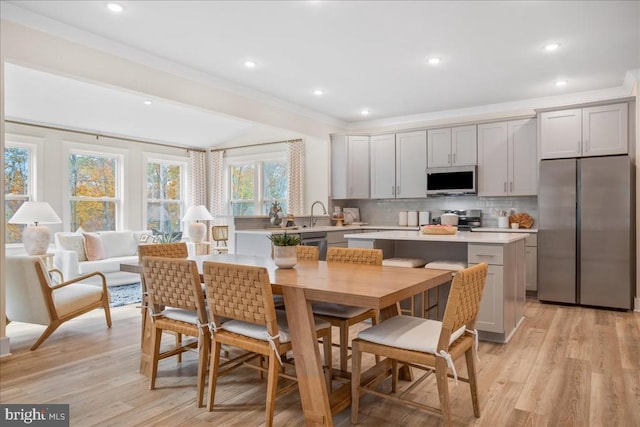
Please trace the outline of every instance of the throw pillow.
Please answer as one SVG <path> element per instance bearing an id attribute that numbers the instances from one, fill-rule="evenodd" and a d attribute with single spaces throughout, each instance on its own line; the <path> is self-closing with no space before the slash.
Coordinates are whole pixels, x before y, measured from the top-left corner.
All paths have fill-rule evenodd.
<path id="1" fill-rule="evenodd" d="M 56 237 L 57 237 L 57 242 L 60 247 L 65 250 L 73 251 L 77 253 L 77 257 L 79 262 L 87 261 L 85 249 L 83 236 L 74 234 L 68 234 L 58 233 Z"/>
<path id="2" fill-rule="evenodd" d="M 105 258 L 105 251 L 99 236 L 87 233 L 83 233 L 86 256 L 89 261 L 94 261 L 101 260 Z"/>

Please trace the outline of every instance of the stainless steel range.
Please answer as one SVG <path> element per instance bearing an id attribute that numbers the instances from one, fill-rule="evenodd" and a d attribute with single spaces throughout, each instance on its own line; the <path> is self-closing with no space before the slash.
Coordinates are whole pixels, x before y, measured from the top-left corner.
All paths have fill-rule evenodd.
<path id="1" fill-rule="evenodd" d="M 458 215 L 458 230 L 463 231 L 469 231 L 473 228 L 480 227 L 482 226 L 482 211 L 478 209 L 469 209 L 467 210 L 445 210 L 444 213 L 453 213 Z"/>

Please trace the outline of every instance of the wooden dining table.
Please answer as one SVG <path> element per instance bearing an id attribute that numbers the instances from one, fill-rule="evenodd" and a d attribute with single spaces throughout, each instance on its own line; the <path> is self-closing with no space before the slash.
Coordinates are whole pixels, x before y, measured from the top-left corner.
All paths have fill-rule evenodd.
<path id="1" fill-rule="evenodd" d="M 335 263 L 320 261 L 299 261 L 292 269 L 278 269 L 270 258 L 230 254 L 213 254 L 193 257 L 201 271 L 203 261 L 210 261 L 263 267 L 268 270 L 274 293 L 283 294 L 291 337 L 299 389 L 306 425 L 311 426 L 333 426 L 332 414 L 340 411 L 350 405 L 350 387 L 341 387 L 329 394 L 325 383 L 320 353 L 310 303 L 316 301 L 344 304 L 380 310 L 382 320 L 399 314 L 399 301 L 451 281 L 451 271 L 444 270 Z M 151 332 L 143 331 L 141 372 L 147 374 L 150 344 L 144 345 L 145 340 L 150 340 Z M 121 270 L 142 273 L 141 264 L 121 264 Z"/>

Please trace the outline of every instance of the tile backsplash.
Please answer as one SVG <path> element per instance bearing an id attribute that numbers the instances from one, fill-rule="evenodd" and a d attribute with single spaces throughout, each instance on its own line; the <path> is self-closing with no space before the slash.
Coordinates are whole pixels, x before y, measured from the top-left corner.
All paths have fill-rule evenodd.
<path id="1" fill-rule="evenodd" d="M 424 199 L 406 199 L 346 200 L 332 200 L 331 211 L 333 206 L 350 207 L 356 207 L 360 209 L 361 221 L 376 225 L 398 225 L 399 211 L 430 211 L 432 218 L 439 217 L 444 210 L 477 209 L 482 210 L 482 226 L 487 227 L 497 227 L 498 221 L 497 217 L 500 210 L 512 209 L 517 212 L 525 212 L 532 216 L 536 222 L 538 215 L 537 196 L 507 197 L 448 196 L 447 196 L 441 197 L 432 197 Z M 537 226 L 535 221 L 533 227 Z"/>

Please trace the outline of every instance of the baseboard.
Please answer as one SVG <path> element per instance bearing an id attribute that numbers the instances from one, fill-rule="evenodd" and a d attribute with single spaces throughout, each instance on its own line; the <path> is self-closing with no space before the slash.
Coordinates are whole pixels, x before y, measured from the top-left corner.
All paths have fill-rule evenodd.
<path id="1" fill-rule="evenodd" d="M 10 350 L 10 341 L 9 337 L 2 337 L 4 338 L 0 338 L 0 358 L 4 357 L 9 356 L 11 355 Z"/>
<path id="2" fill-rule="evenodd" d="M 634 311 L 640 312 L 640 296 L 639 298 L 635 298 L 634 307 Z"/>

